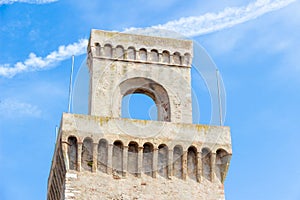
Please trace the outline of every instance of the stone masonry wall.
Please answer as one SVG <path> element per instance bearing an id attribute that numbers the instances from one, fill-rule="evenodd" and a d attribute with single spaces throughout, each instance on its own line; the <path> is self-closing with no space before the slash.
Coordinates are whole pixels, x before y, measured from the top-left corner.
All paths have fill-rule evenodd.
<path id="1" fill-rule="evenodd" d="M 175 178 L 167 179 L 160 177 L 154 179 L 146 175 L 142 176 L 140 179 L 133 176 L 129 176 L 125 178 L 116 178 L 100 172 L 96 173 L 68 171 L 66 178 L 66 189 L 65 200 L 100 200 L 152 200 L 156 199 L 163 200 L 189 200 L 193 199 L 206 200 L 225 200 L 223 184 L 218 182 L 212 183 L 208 180 L 204 179 L 199 183 L 191 179 L 183 180 Z"/>

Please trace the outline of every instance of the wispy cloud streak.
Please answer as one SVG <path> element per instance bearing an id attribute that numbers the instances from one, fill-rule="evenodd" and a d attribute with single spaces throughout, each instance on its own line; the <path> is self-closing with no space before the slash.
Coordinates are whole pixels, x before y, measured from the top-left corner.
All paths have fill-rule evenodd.
<path id="1" fill-rule="evenodd" d="M 85 53 L 88 41 L 87 39 L 80 39 L 78 42 L 64 46 L 59 46 L 58 50 L 52 52 L 45 57 L 44 58 L 36 56 L 36 54 L 32 53 L 30 53 L 28 58 L 24 61 L 22 62 L 18 62 L 12 67 L 11 68 L 9 64 L 0 65 L 0 76 L 9 77 L 9 78 L 14 76 L 17 74 L 24 72 L 41 70 L 53 66 L 59 62 L 69 58 L 73 55 L 80 55 Z"/>
<path id="2" fill-rule="evenodd" d="M 57 1 L 59 0 L 0 0 L 0 6 L 3 5 L 7 4 L 20 3 L 36 4 L 43 4 L 52 3 Z"/>
<path id="3" fill-rule="evenodd" d="M 207 13 L 200 16 L 196 16 L 181 18 L 178 20 L 170 21 L 164 24 L 161 24 L 150 27 L 151 28 L 164 29 L 177 32 L 189 37 L 206 34 L 224 29 L 229 28 L 256 18 L 267 13 L 280 9 L 296 1 L 297 0 L 273 0 L 275 1 L 267 0 L 258 0 L 255 2 L 250 3 L 246 6 L 238 7 L 229 7 L 218 13 Z M 130 31 L 137 29 L 133 27 L 125 30 Z"/>
<path id="4" fill-rule="evenodd" d="M 40 117 L 42 112 L 41 111 L 38 107 L 25 102 L 21 102 L 15 99 L 3 99 L 5 100 L 0 100 L 0 116 L 6 118 L 15 117 Z"/>
<path id="5" fill-rule="evenodd" d="M 229 7 L 218 13 L 207 13 L 203 15 L 181 18 L 178 20 L 170 21 L 166 23 L 153 26 L 148 28 L 153 28 L 164 29 L 177 32 L 183 35 L 190 37 L 206 34 L 224 29 L 229 28 L 256 18 L 269 12 L 280 9 L 296 1 L 297 0 L 258 0 L 245 6 L 239 7 Z M 9 64 L 0 64 L 0 76 L 7 77 L 12 77 L 23 72 L 45 69 L 54 65 L 63 60 L 67 59 L 73 55 L 80 55 L 86 53 L 86 47 L 88 40 L 86 39 L 82 39 L 77 42 L 66 46 L 60 46 L 57 51 L 52 52 L 47 56 L 43 58 L 41 57 L 37 57 L 35 53 L 30 53 L 28 58 L 25 61 L 16 63 L 12 68 Z M 30 1 L 33 2 L 49 2 L 53 0 L 41 0 L 39 1 Z M 125 30 L 126 31 L 132 31 L 138 29 L 133 27 Z M 7 2 L 14 2 L 14 0 L 6 1 Z M 22 0 L 17 1 L 21 2 Z"/>

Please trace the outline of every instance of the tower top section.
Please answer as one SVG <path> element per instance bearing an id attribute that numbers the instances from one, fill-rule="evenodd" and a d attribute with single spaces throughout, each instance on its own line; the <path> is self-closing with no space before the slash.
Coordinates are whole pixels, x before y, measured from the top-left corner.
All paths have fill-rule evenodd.
<path id="1" fill-rule="evenodd" d="M 88 46 L 88 65 L 90 73 L 89 114 L 97 116 L 121 118 L 122 100 L 124 96 L 135 93 L 139 93 L 144 94 L 152 98 L 156 105 L 157 109 L 157 117 L 158 121 L 165 121 L 181 123 L 192 123 L 191 73 L 191 67 L 193 51 L 193 42 L 189 40 L 183 40 L 168 38 L 148 36 L 97 30 L 92 30 Z"/>

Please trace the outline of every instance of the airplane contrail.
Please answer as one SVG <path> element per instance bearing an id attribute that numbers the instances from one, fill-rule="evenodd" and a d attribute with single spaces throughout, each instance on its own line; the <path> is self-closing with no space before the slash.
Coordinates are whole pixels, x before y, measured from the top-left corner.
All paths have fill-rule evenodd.
<path id="1" fill-rule="evenodd" d="M 278 10 L 291 4 L 297 0 L 258 0 L 245 6 L 239 7 L 228 7 L 217 13 L 212 13 L 210 12 L 203 15 L 187 17 L 150 27 L 149 28 L 163 29 L 177 32 L 185 36 L 190 37 L 202 35 L 218 31 L 235 26 L 236 25 L 247 22 L 272 11 Z M 22 62 L 17 62 L 12 68 L 10 64 L 0 64 L 0 76 L 10 78 L 20 73 L 45 69 L 56 65 L 61 61 L 68 59 L 73 55 L 77 56 L 86 53 L 86 48 L 88 41 L 87 39 L 81 39 L 72 44 L 60 46 L 57 50 L 50 53 L 45 57 L 39 57 L 34 53 L 30 53 L 28 58 Z M 125 31 L 129 31 L 138 30 L 135 27 L 125 29 Z"/>

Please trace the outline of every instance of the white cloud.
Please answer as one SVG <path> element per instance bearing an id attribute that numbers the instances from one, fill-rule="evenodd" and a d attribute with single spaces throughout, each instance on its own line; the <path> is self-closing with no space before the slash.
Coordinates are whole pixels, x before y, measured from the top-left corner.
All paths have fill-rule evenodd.
<path id="1" fill-rule="evenodd" d="M 296 1 L 297 0 L 273 0 L 275 1 L 267 0 L 258 0 L 255 2 L 250 3 L 246 6 L 238 7 L 229 7 L 218 13 L 207 13 L 200 16 L 196 16 L 181 18 L 178 20 L 170 21 L 166 23 L 153 26 L 150 28 L 164 29 L 177 32 L 189 37 L 206 34 L 217 31 L 237 25 L 254 19 L 266 13 L 280 9 Z M 137 29 L 133 27 L 125 30 L 130 31 Z"/>
<path id="2" fill-rule="evenodd" d="M 86 49 L 88 41 L 87 39 L 80 39 L 78 42 L 64 46 L 65 45 L 59 46 L 58 50 L 52 52 L 45 57 L 44 58 L 36 56 L 36 54 L 32 53 L 30 53 L 28 58 L 24 61 L 22 62 L 18 62 L 12 67 L 11 68 L 9 64 L 6 64 L 0 65 L 0 76 L 8 77 L 12 77 L 20 73 L 30 71 L 35 71 L 47 68 L 52 66 L 56 64 L 60 61 L 64 60 L 72 56 L 73 55 L 80 55 L 86 52 Z"/>
<path id="3" fill-rule="evenodd" d="M 23 117 L 40 117 L 42 112 L 41 111 L 38 107 L 30 104 L 29 103 L 21 102 L 15 99 L 11 99 L 7 98 L 8 99 L 0 100 L 0 117 L 6 118 L 10 118 L 12 117 L 16 118 Z"/>
<path id="4" fill-rule="evenodd" d="M 0 0 L 0 5 L 10 4 L 17 3 L 22 3 L 37 4 L 43 4 L 52 3 L 57 1 L 59 0 Z"/>
<path id="5" fill-rule="evenodd" d="M 186 36 L 194 36 L 201 35 L 217 31 L 237 25 L 256 18 L 266 13 L 280 9 L 296 1 L 296 0 L 258 0 L 245 6 L 239 7 L 229 7 L 218 13 L 207 13 L 203 15 L 183 18 L 158 25 L 149 28 L 155 28 L 164 29 L 177 32 Z M 25 61 L 16 63 L 12 68 L 9 64 L 0 64 L 0 76 L 7 77 L 12 77 L 19 73 L 44 69 L 52 66 L 60 61 L 64 60 L 73 55 L 80 55 L 86 53 L 86 47 L 88 40 L 86 39 L 82 39 L 75 43 L 64 46 L 60 46 L 58 50 L 50 53 L 49 55 L 43 58 L 37 56 L 33 53 L 30 53 L 28 58 Z M 138 32 L 135 27 L 126 29 L 126 31 L 131 31 Z M 46 1 L 34 1 L 37 2 L 47 2 Z M 13 1 L 5 1 L 9 3 Z"/>

